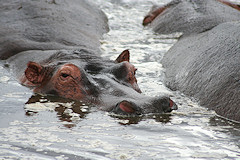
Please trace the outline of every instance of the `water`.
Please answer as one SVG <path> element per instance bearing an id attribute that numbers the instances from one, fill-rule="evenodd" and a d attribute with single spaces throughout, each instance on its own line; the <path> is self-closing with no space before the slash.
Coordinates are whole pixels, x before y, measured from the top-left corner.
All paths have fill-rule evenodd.
<path id="1" fill-rule="evenodd" d="M 225 120 L 219 117 L 212 111 L 198 105 L 195 100 L 187 97 L 180 93 L 172 91 L 165 87 L 163 83 L 164 70 L 161 65 L 160 61 L 165 52 L 177 41 L 174 37 L 179 35 L 156 35 L 149 29 L 142 27 L 141 23 L 144 16 L 154 2 L 158 4 L 169 2 L 167 0 L 163 1 L 157 0 L 121 0 L 113 0 L 109 2 L 104 0 L 97 0 L 96 3 L 102 8 L 109 18 L 109 23 L 111 31 L 105 35 L 101 41 L 102 45 L 103 56 L 114 60 L 122 50 L 130 49 L 131 56 L 130 61 L 138 68 L 137 75 L 138 83 L 144 94 L 152 96 L 162 95 L 163 93 L 171 95 L 172 99 L 178 104 L 179 110 L 175 111 L 170 114 L 160 115 L 148 115 L 140 117 L 124 118 L 101 111 L 96 108 L 84 103 L 65 100 L 60 101 L 55 97 L 43 97 L 39 95 L 31 97 L 32 93 L 30 90 L 18 84 L 3 66 L 3 61 L 0 66 L 0 159 L 55 159 L 59 160 L 66 159 L 136 159 L 195 159 L 199 160 L 212 159 L 240 159 L 240 124 Z"/>

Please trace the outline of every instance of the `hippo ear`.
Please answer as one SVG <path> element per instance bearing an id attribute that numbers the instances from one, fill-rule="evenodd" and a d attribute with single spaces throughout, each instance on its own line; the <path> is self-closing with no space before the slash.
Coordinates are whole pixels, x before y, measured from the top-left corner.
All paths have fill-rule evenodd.
<path id="1" fill-rule="evenodd" d="M 43 73 L 43 69 L 44 67 L 39 64 L 35 62 L 31 62 L 31 60 L 27 65 L 27 69 L 25 71 L 25 76 L 27 79 L 29 81 L 34 84 L 38 84 L 42 83 L 44 77 Z"/>
<path id="2" fill-rule="evenodd" d="M 124 50 L 118 57 L 115 61 L 116 63 L 120 63 L 124 61 L 128 61 L 129 63 L 130 58 L 130 54 L 129 50 Z"/>

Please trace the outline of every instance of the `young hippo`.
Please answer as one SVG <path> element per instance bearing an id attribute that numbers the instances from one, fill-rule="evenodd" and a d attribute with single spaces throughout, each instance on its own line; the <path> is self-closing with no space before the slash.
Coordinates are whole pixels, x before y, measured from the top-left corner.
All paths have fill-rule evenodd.
<path id="1" fill-rule="evenodd" d="M 9 63 L 20 63 L 27 64 L 26 68 L 19 66 L 15 68 L 17 73 L 24 73 L 20 77 L 21 84 L 33 88 L 34 93 L 57 95 L 57 96 L 75 100 L 80 100 L 84 102 L 93 103 L 100 107 L 100 109 L 120 114 L 132 114 L 157 113 L 165 113 L 177 109 L 176 105 L 169 97 L 165 96 L 155 98 L 146 96 L 142 94 L 137 82 L 135 75 L 137 69 L 129 61 L 130 56 L 128 50 L 123 51 L 115 61 L 106 60 L 85 49 L 70 51 L 62 50 L 58 52 L 54 51 L 31 51 L 23 52 L 9 59 Z M 42 61 L 38 59 L 40 53 Z M 22 61 L 16 60 L 18 59 L 25 59 Z M 30 59 L 34 61 L 27 61 Z"/>

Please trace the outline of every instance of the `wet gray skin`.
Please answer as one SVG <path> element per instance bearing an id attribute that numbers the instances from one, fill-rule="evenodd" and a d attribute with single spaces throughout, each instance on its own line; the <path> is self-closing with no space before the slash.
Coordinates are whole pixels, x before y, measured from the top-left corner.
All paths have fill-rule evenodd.
<path id="1" fill-rule="evenodd" d="M 66 1 L 57 2 L 38 1 L 31 1 L 17 2 L 19 1 L 3 2 L 1 10 L 1 33 L 0 58 L 5 59 L 9 58 L 7 62 L 13 72 L 23 85 L 33 88 L 35 93 L 60 96 L 61 97 L 93 103 L 99 105 L 102 110 L 111 111 L 120 104 L 119 107 L 134 114 L 135 107 L 139 108 L 138 113 L 150 113 L 155 112 L 160 113 L 169 112 L 174 109 L 177 109 L 176 105 L 168 97 L 156 98 L 159 103 L 157 106 L 154 98 L 149 97 L 136 93 L 141 92 L 138 86 L 134 75 L 135 71 L 130 63 L 120 59 L 119 65 L 112 61 L 104 59 L 100 57 L 99 40 L 102 35 L 108 31 L 107 17 L 98 7 L 90 2 L 84 1 L 79 2 L 75 0 Z M 58 76 L 58 72 L 67 64 L 74 64 L 78 69 L 75 68 L 73 75 L 63 74 Z M 130 103 L 121 103 L 124 100 Z M 108 100 L 111 95 L 111 101 Z M 70 84 L 66 83 L 67 79 Z M 73 77 L 73 81 L 69 80 Z M 117 94 L 112 92 L 118 92 Z M 73 87 L 68 86 L 73 85 Z"/>
<path id="2" fill-rule="evenodd" d="M 27 67 L 18 67 L 18 65 L 10 65 L 12 64 L 16 64 L 20 61 L 17 59 L 25 59 L 22 62 L 34 61 L 40 53 L 45 59 L 35 63 L 41 64 L 44 68 L 44 75 L 46 75 L 42 83 L 35 86 L 34 93 L 39 93 L 45 95 L 53 95 L 76 100 L 80 100 L 84 102 L 96 104 L 99 109 L 120 114 L 139 115 L 149 113 L 167 113 L 177 109 L 177 105 L 167 96 L 150 97 L 138 92 L 141 92 L 137 84 L 131 85 L 128 80 L 128 74 L 133 71 L 127 69 L 128 66 L 132 66 L 130 63 L 126 61 L 119 63 L 102 58 L 89 51 L 82 49 L 83 50 L 69 51 L 58 51 L 56 54 L 55 51 L 31 51 L 23 52 L 12 57 L 7 60 L 10 67 L 18 76 L 20 80 L 26 77 Z M 80 85 L 78 86 L 83 93 L 83 97 L 66 95 L 64 94 L 72 94 L 69 92 L 62 94 L 61 87 L 56 87 L 56 83 L 54 79 L 59 79 L 57 72 L 66 64 L 74 64 L 82 74 L 75 78 L 80 78 Z M 28 85 L 29 80 L 26 81 L 22 81 L 23 85 L 30 86 L 34 86 L 35 84 Z M 65 76 L 72 76 L 64 72 Z M 63 88 L 64 84 L 62 84 Z"/>
<path id="3" fill-rule="evenodd" d="M 187 95 L 192 96 L 199 100 L 200 104 L 208 108 L 215 110 L 217 114 L 236 121 L 240 121 L 240 107 L 239 109 L 240 97 L 239 72 L 240 68 L 239 64 L 240 24 L 240 14 L 239 10 L 215 0 L 211 0 L 207 1 L 203 0 L 195 0 L 191 1 L 181 0 L 175 0 L 165 6 L 168 8 L 158 16 L 150 25 L 156 33 L 169 33 L 182 32 L 182 35 L 178 42 L 166 53 L 162 60 L 162 64 L 166 70 L 165 84 L 173 90 L 179 90 Z"/>
<path id="4" fill-rule="evenodd" d="M 177 32 L 183 33 L 183 37 L 191 34 L 200 33 L 211 29 L 219 24 L 226 22 L 236 21 L 240 21 L 240 14 L 239 10 L 233 8 L 216 0 L 211 0 L 207 1 L 203 0 L 190 0 L 192 1 L 184 0 L 172 0 L 171 2 L 163 5 L 167 8 L 148 25 L 154 30 L 152 31 L 162 34 L 169 34 Z"/>
<path id="5" fill-rule="evenodd" d="M 1 62 L 0 73 L 0 159 L 101 159 L 105 160 L 118 159 L 167 159 L 171 160 L 180 159 L 184 159 L 188 160 L 195 159 L 201 160 L 218 159 L 223 159 L 230 160 L 239 158 L 239 144 L 240 128 L 239 124 L 221 118 L 212 111 L 200 106 L 193 98 L 189 98 L 181 93 L 171 91 L 163 85 L 164 70 L 160 61 L 169 48 L 177 41 L 166 35 L 155 35 L 149 30 L 142 27 L 141 22 L 148 9 L 150 9 L 154 1 L 157 5 L 163 3 L 163 1 L 130 0 L 126 1 L 112 0 L 111 2 L 99 0 L 95 2 L 103 9 L 109 19 L 109 23 L 111 31 L 103 37 L 101 43 L 102 57 L 113 60 L 117 58 L 119 53 L 127 48 L 131 51 L 131 63 L 138 69 L 136 73 L 139 86 L 144 94 L 151 97 L 159 96 L 163 93 L 169 94 L 179 107 L 177 111 L 174 111 L 168 114 L 147 114 L 143 116 L 130 117 L 116 116 L 104 111 L 99 111 L 96 106 L 91 107 L 89 104 L 52 96 L 32 95 L 32 91 L 25 87 L 20 85 L 4 66 L 4 62 Z M 164 0 L 164 5 L 168 2 Z"/>

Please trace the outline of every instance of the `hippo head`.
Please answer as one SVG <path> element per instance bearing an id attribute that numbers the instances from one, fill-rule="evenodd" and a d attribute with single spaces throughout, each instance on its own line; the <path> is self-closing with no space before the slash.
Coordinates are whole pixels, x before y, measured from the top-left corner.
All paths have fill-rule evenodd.
<path id="1" fill-rule="evenodd" d="M 76 100 L 80 100 L 84 99 L 90 95 L 96 95 L 98 92 L 96 88 L 90 83 L 85 74 L 85 72 L 75 65 L 70 63 L 63 64 L 57 67 L 55 66 L 43 66 L 35 62 L 29 62 L 25 71 L 25 75 L 27 79 L 35 87 L 34 92 L 38 93 L 47 94 L 52 94 L 57 95 L 61 97 L 68 98 Z"/>
<path id="2" fill-rule="evenodd" d="M 56 95 L 57 96 L 80 101 L 97 104 L 102 110 L 111 111 L 116 113 L 125 114 L 159 113 L 166 112 L 170 112 L 177 108 L 174 102 L 168 97 L 161 97 L 155 98 L 146 96 L 142 94 L 137 82 L 135 75 L 137 69 L 129 61 L 129 51 L 127 50 L 123 51 L 115 61 L 106 60 L 85 50 L 81 50 L 77 51 L 70 52 L 66 51 L 62 51 L 54 54 L 46 60 L 39 63 L 30 61 L 27 65 L 24 75 L 21 81 L 25 86 L 33 87 L 35 93 Z"/>

